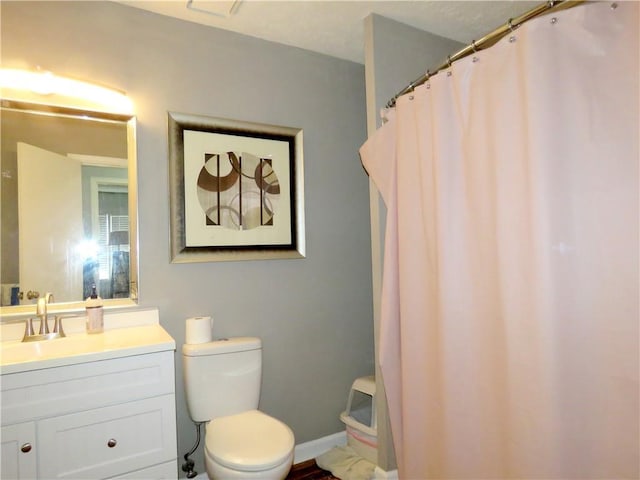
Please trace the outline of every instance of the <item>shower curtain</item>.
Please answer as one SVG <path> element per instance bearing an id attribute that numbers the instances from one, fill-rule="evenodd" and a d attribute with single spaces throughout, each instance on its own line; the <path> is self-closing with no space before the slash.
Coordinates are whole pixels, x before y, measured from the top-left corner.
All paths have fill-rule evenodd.
<path id="1" fill-rule="evenodd" d="M 387 207 L 379 360 L 388 399 L 391 425 L 400 479 L 637 479 L 639 475 L 639 358 L 638 255 L 639 2 L 587 4 L 531 20 L 494 46 L 455 63 L 410 94 L 399 98 L 387 121 L 361 148 L 362 162 L 381 193 Z"/>

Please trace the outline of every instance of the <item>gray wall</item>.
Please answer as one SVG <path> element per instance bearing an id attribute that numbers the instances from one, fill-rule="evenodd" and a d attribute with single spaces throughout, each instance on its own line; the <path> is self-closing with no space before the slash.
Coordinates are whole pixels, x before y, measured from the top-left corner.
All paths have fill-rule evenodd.
<path id="1" fill-rule="evenodd" d="M 425 73 L 428 68 L 435 69 L 443 60 L 464 46 L 455 41 L 432 34 L 373 13 L 364 20 L 365 32 L 365 54 L 367 117 L 368 134 L 372 135 L 382 123 L 380 112 L 391 98 L 411 82 Z M 378 345 L 382 266 L 386 210 L 374 184 L 370 181 L 370 203 L 373 286 L 375 338 Z M 376 404 L 378 432 L 378 465 L 385 471 L 396 469 L 396 463 L 391 431 L 388 421 L 386 400 L 380 371 L 376 368 Z"/>
<path id="2" fill-rule="evenodd" d="M 391 98 L 414 80 L 421 76 L 429 69 L 433 70 L 450 56 L 465 46 L 456 41 L 433 34 L 373 13 L 365 19 L 365 29 L 367 93 L 375 103 L 367 104 L 367 113 L 376 119 L 376 127 L 382 124 L 379 113 Z"/>
<path id="3" fill-rule="evenodd" d="M 126 91 L 134 102 L 138 121 L 139 216 L 140 234 L 140 304 L 159 307 L 161 322 L 180 347 L 184 340 L 184 318 L 195 315 L 213 314 L 217 336 L 256 335 L 264 338 L 264 367 L 261 409 L 291 425 L 298 444 L 343 430 L 339 419 L 353 378 L 373 372 L 373 333 L 367 177 L 362 170 L 356 151 L 366 138 L 364 72 L 362 65 L 157 15 L 113 2 L 1 2 L 2 63 L 6 67 L 41 67 L 59 74 L 96 82 Z M 306 259 L 170 265 L 167 139 L 167 110 L 304 128 L 304 151 L 307 255 Z M 182 364 L 179 349 L 176 358 L 179 454 L 187 452 L 196 437 L 186 410 L 182 386 Z M 202 446 L 196 455 L 197 468 L 202 471 Z"/>

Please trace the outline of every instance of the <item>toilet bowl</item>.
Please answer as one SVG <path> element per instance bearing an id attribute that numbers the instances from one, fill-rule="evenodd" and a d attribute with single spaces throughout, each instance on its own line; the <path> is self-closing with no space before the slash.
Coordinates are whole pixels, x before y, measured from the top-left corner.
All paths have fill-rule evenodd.
<path id="1" fill-rule="evenodd" d="M 205 462 L 208 475 L 211 479 L 240 480 L 281 480 L 285 478 L 291 467 L 293 461 L 294 437 L 288 426 L 276 419 L 256 410 L 242 413 L 213 420 L 207 424 L 205 439 Z"/>
<path id="2" fill-rule="evenodd" d="M 286 424 L 258 410 L 262 365 L 262 341 L 255 337 L 239 337 L 199 344 L 185 344 L 182 349 L 186 400 L 190 415 L 194 422 L 206 422 L 205 445 L 205 463 L 207 474 L 211 480 L 284 480 L 293 462 L 295 439 L 292 431 Z"/>

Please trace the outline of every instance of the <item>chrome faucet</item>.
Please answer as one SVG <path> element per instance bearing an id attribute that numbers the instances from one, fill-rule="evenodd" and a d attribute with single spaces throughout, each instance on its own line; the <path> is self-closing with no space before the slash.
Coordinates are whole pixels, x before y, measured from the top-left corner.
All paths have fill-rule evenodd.
<path id="1" fill-rule="evenodd" d="M 37 300 L 36 309 L 36 316 L 40 321 L 39 333 L 36 335 L 33 328 L 33 318 L 26 319 L 25 332 L 22 341 L 25 342 L 32 341 L 49 340 L 54 338 L 65 337 L 62 325 L 62 317 L 58 316 L 55 317 L 55 324 L 52 332 L 49 331 L 47 309 L 47 305 L 53 301 L 53 293 L 46 293 L 45 295 Z"/>

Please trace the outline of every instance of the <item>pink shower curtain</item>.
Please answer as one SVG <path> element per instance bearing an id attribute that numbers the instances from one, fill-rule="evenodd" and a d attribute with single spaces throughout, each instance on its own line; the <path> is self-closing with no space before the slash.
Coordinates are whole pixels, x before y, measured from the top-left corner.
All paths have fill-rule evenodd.
<path id="1" fill-rule="evenodd" d="M 639 151 L 639 2 L 587 4 L 530 21 L 491 48 L 455 63 L 449 73 L 442 72 L 411 94 L 400 98 L 385 124 L 362 146 L 361 157 L 387 205 L 387 219 L 379 360 L 387 395 L 400 479 L 639 479 L 639 242 L 638 171 Z"/>

